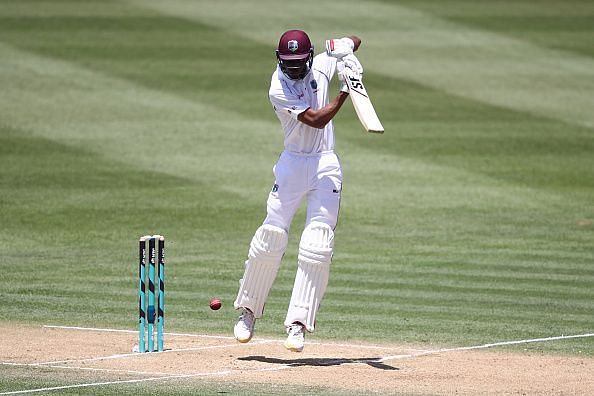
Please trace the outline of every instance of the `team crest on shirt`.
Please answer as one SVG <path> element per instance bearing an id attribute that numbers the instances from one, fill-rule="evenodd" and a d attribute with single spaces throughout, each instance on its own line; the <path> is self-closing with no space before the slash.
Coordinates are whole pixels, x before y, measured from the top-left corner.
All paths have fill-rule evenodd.
<path id="1" fill-rule="evenodd" d="M 317 82 L 315 80 L 311 80 L 310 83 L 310 84 L 312 88 L 312 89 L 316 90 L 318 85 L 317 86 Z"/>
<path id="2" fill-rule="evenodd" d="M 279 188 L 278 184 L 274 184 L 272 190 L 273 193 L 276 193 L 277 192 Z"/>
<path id="3" fill-rule="evenodd" d="M 293 52 L 297 51 L 298 47 L 298 41 L 296 40 L 291 40 L 289 41 L 288 42 L 288 49 L 292 52 Z"/>

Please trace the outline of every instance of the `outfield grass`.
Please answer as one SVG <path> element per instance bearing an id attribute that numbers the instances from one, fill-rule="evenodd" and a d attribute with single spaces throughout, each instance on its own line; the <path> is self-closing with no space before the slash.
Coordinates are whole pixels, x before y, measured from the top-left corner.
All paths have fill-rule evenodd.
<path id="1" fill-rule="evenodd" d="M 4 322 L 134 328 L 136 321 L 136 243 L 138 236 L 155 231 L 168 237 L 167 330 L 229 334 L 236 315 L 231 308 L 250 238 L 265 215 L 265 200 L 272 181 L 271 168 L 282 147 L 282 134 L 266 95 L 279 33 L 299 25 L 309 30 L 317 48 L 323 48 L 324 37 L 355 33 L 363 38 L 360 54 L 368 87 L 387 132 L 382 137 L 363 133 L 350 104 L 336 117 L 337 149 L 344 164 L 345 182 L 330 283 L 319 317 L 316 338 L 460 345 L 593 332 L 594 328 L 594 66 L 591 38 L 594 32 L 594 7 L 590 1 L 500 2 L 446 1 L 358 2 L 339 7 L 334 2 L 281 5 L 271 1 L 248 3 L 167 1 L 0 1 L 0 293 L 3 303 L 0 318 Z M 302 209 L 293 224 L 289 248 L 258 331 L 262 335 L 280 336 L 295 269 L 296 251 L 304 215 Z M 593 355 L 594 341 L 590 338 L 530 345 L 530 350 Z M 208 310 L 208 298 L 221 296 L 225 308 L 215 313 Z"/>
<path id="2" fill-rule="evenodd" d="M 92 375 L 79 372 L 57 376 L 55 369 L 36 369 L 33 379 L 30 371 L 11 367 L 7 368 L 3 367 L 0 379 L 0 390 L 4 391 L 28 389 L 57 388 L 80 385 L 80 387 L 57 389 L 42 394 L 77 395 L 83 394 L 102 395 L 131 395 L 135 396 L 152 395 L 207 395 L 222 394 L 231 396 L 255 394 L 260 395 L 280 395 L 278 394 L 305 396 L 320 395 L 339 396 L 352 395 L 353 393 L 337 390 L 330 387 L 312 386 L 304 384 L 297 389 L 295 386 L 264 383 L 236 383 L 212 381 L 197 385 L 195 381 L 189 380 L 181 381 L 169 380 L 121 384 L 108 384 L 100 386 L 86 387 L 82 385 L 96 382 L 96 378 Z M 105 382 L 139 379 L 131 376 L 126 378 L 110 378 Z"/>

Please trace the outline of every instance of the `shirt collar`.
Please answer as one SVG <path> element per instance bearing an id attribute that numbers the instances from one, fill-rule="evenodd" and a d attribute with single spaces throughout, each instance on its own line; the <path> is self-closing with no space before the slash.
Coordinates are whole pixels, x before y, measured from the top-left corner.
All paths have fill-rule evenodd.
<path id="1" fill-rule="evenodd" d="M 295 86 L 298 84 L 305 84 L 306 81 L 310 76 L 312 72 L 311 67 L 310 69 L 304 78 L 300 80 L 293 80 L 287 77 L 281 70 L 279 65 L 277 65 L 277 73 L 280 79 L 284 80 L 286 83 L 292 85 L 290 86 Z"/>

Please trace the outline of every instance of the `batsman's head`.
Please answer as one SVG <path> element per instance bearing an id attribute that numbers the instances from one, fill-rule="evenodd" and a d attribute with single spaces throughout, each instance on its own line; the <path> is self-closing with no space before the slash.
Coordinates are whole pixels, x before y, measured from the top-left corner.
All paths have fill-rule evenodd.
<path id="1" fill-rule="evenodd" d="M 310 70 L 313 60 L 314 49 L 308 36 L 303 30 L 288 30 L 281 37 L 276 52 L 277 59 L 282 72 L 289 78 L 293 80 L 303 79 Z"/>

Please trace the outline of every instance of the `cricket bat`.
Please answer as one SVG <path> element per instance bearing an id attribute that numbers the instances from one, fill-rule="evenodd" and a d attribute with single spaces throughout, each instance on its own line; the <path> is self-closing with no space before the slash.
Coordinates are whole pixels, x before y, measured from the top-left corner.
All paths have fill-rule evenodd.
<path id="1" fill-rule="evenodd" d="M 384 132 L 384 128 L 379 119 L 373 106 L 365 87 L 360 78 L 356 77 L 348 67 L 345 71 L 347 76 L 346 80 L 349 90 L 350 97 L 359 119 L 364 128 L 369 132 L 382 134 Z"/>

